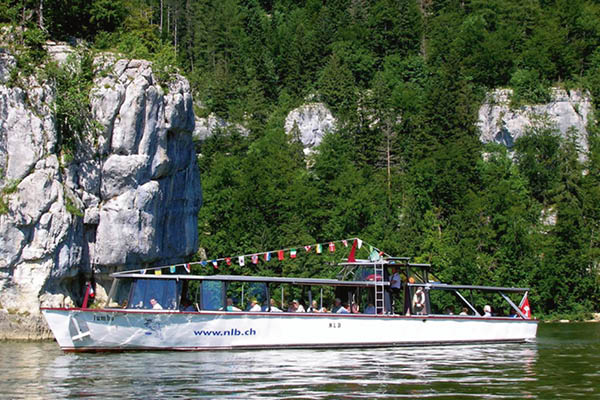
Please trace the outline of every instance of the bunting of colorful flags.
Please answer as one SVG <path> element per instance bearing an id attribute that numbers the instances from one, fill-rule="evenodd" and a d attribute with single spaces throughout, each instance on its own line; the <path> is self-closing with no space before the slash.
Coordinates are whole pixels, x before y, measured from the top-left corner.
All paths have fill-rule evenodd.
<path id="1" fill-rule="evenodd" d="M 341 243 L 345 248 L 349 247 L 349 242 L 351 242 L 351 249 L 348 258 L 349 262 L 356 262 L 356 250 L 363 246 L 363 241 L 358 238 L 352 238 L 310 245 L 298 246 L 304 249 L 307 254 L 314 248 L 316 254 L 322 254 L 324 244 L 330 253 L 336 252 L 336 243 Z M 282 262 L 286 257 L 286 252 L 289 253 L 289 259 L 295 259 L 298 255 L 298 249 L 294 248 L 283 249 L 237 256 L 237 263 L 243 268 L 246 264 L 245 258 L 250 257 L 252 264 L 257 265 L 261 258 L 266 262 L 270 262 L 273 254 L 277 254 L 277 259 Z M 219 262 L 223 262 L 228 266 L 232 266 L 232 260 L 236 257 L 226 257 L 209 260 L 211 261 L 204 260 L 194 263 L 190 263 L 154 268 L 149 268 L 148 270 L 153 271 L 155 275 L 162 275 L 163 268 L 168 268 L 169 272 L 175 274 L 178 266 L 183 266 L 186 273 L 191 273 L 191 264 L 199 264 L 204 267 L 210 264 L 217 270 L 219 267 Z M 379 258 L 386 254 L 372 245 L 367 244 L 370 259 Z M 146 274 L 147 269 L 137 270 L 142 274 Z"/>

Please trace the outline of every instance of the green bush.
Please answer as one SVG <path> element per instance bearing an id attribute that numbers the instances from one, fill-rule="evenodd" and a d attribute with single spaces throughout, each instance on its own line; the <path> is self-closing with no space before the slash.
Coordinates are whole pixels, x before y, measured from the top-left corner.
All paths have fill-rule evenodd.
<path id="1" fill-rule="evenodd" d="M 97 125 L 91 114 L 89 96 L 93 81 L 93 58 L 91 52 L 84 50 L 70 56 L 62 67 L 53 62 L 46 64 L 45 73 L 47 79 L 54 81 L 56 89 L 56 97 L 54 105 L 54 110 L 61 149 L 67 160 L 72 160 L 74 154 L 83 134 L 95 134 L 97 130 Z"/>
<path id="2" fill-rule="evenodd" d="M 513 94 L 511 100 L 511 105 L 514 107 L 518 107 L 527 104 L 533 104 L 546 103 L 551 100 L 551 93 L 548 86 L 541 78 L 539 73 L 533 70 L 519 69 L 513 73 L 510 81 L 510 85 L 513 89 Z"/>

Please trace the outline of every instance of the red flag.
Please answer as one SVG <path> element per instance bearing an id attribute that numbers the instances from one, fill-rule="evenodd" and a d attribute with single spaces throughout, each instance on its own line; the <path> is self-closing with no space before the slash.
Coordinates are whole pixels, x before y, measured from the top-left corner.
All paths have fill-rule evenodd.
<path id="1" fill-rule="evenodd" d="M 189 263 L 188 263 L 184 265 L 184 267 L 187 273 L 190 273 L 191 269 L 191 267 Z"/>
<path id="2" fill-rule="evenodd" d="M 524 314 L 527 319 L 531 319 L 531 312 L 529 303 L 528 298 L 526 293 L 525 296 L 521 303 L 520 308 L 521 312 Z"/>
<path id="3" fill-rule="evenodd" d="M 306 252 L 310 252 L 310 251 L 312 247 L 313 246 L 308 245 L 306 246 L 304 246 L 304 247 L 306 251 Z"/>
<path id="4" fill-rule="evenodd" d="M 278 253 L 278 260 L 282 261 L 283 259 L 284 261 L 284 250 L 279 250 Z"/>
<path id="5" fill-rule="evenodd" d="M 231 264 L 231 259 L 232 258 L 228 257 L 226 259 L 225 257 L 226 264 L 230 266 Z"/>
<path id="6" fill-rule="evenodd" d="M 258 256 L 259 255 L 256 254 L 252 255 L 251 259 L 253 264 L 257 264 L 258 262 Z"/>
<path id="7" fill-rule="evenodd" d="M 356 250 L 357 246 L 357 240 L 354 240 L 350 253 L 348 257 L 348 262 L 356 262 L 355 255 Z"/>
<path id="8" fill-rule="evenodd" d="M 331 252 L 335 252 L 335 244 L 332 242 L 330 242 L 329 245 L 329 251 Z"/>

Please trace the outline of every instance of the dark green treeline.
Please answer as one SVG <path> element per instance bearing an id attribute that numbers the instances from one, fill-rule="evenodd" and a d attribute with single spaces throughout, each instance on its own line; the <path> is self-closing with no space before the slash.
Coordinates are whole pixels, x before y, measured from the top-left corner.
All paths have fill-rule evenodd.
<path id="1" fill-rule="evenodd" d="M 163 64 L 176 63 L 191 81 L 199 115 L 214 114 L 250 128 L 247 137 L 232 129 L 220 131 L 202 145 L 199 163 L 202 172 L 204 204 L 199 216 L 200 244 L 211 258 L 358 236 L 394 255 L 410 255 L 423 262 L 433 262 L 440 278 L 457 283 L 530 286 L 534 313 L 580 313 L 598 309 L 600 245 L 600 146 L 595 118 L 589 118 L 589 150 L 585 155 L 572 134 L 561 138 L 552 126 L 541 124 L 516 143 L 510 154 L 504 147 L 480 144 L 476 124 L 478 108 L 489 88 L 513 87 L 512 106 L 549 100 L 551 86 L 589 90 L 595 100 L 600 98 L 600 5 L 594 0 L 338 0 L 327 1 L 267 0 L 100 0 L 86 1 L 42 0 L 2 1 L 1 17 L 4 21 L 31 28 L 22 42 L 35 41 L 35 35 L 55 38 L 84 37 L 97 48 L 118 50 L 135 57 L 148 57 Z M 286 113 L 311 99 L 326 102 L 338 120 L 338 130 L 325 137 L 317 152 L 306 157 L 296 135 L 286 136 L 282 128 Z M 292 261 L 258 264 L 259 272 L 310 275 L 329 273 L 311 256 Z M 239 265 L 226 268 L 239 273 Z"/>

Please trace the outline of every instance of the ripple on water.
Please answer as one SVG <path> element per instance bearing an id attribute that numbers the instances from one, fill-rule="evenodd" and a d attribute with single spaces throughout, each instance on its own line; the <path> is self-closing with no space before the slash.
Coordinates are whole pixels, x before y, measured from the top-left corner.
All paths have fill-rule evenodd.
<path id="1" fill-rule="evenodd" d="M 537 342 L 524 344 L 372 349 L 231 351 L 209 352 L 153 352 L 89 354 L 64 354 L 52 343 L 0 343 L 0 397 L 19 399 L 75 398 L 177 398 L 251 398 L 274 399 L 287 398 L 312 399 L 375 398 L 480 398 L 493 399 L 516 398 L 589 398 L 600 395 L 600 325 L 596 324 L 540 325 L 540 336 Z"/>

